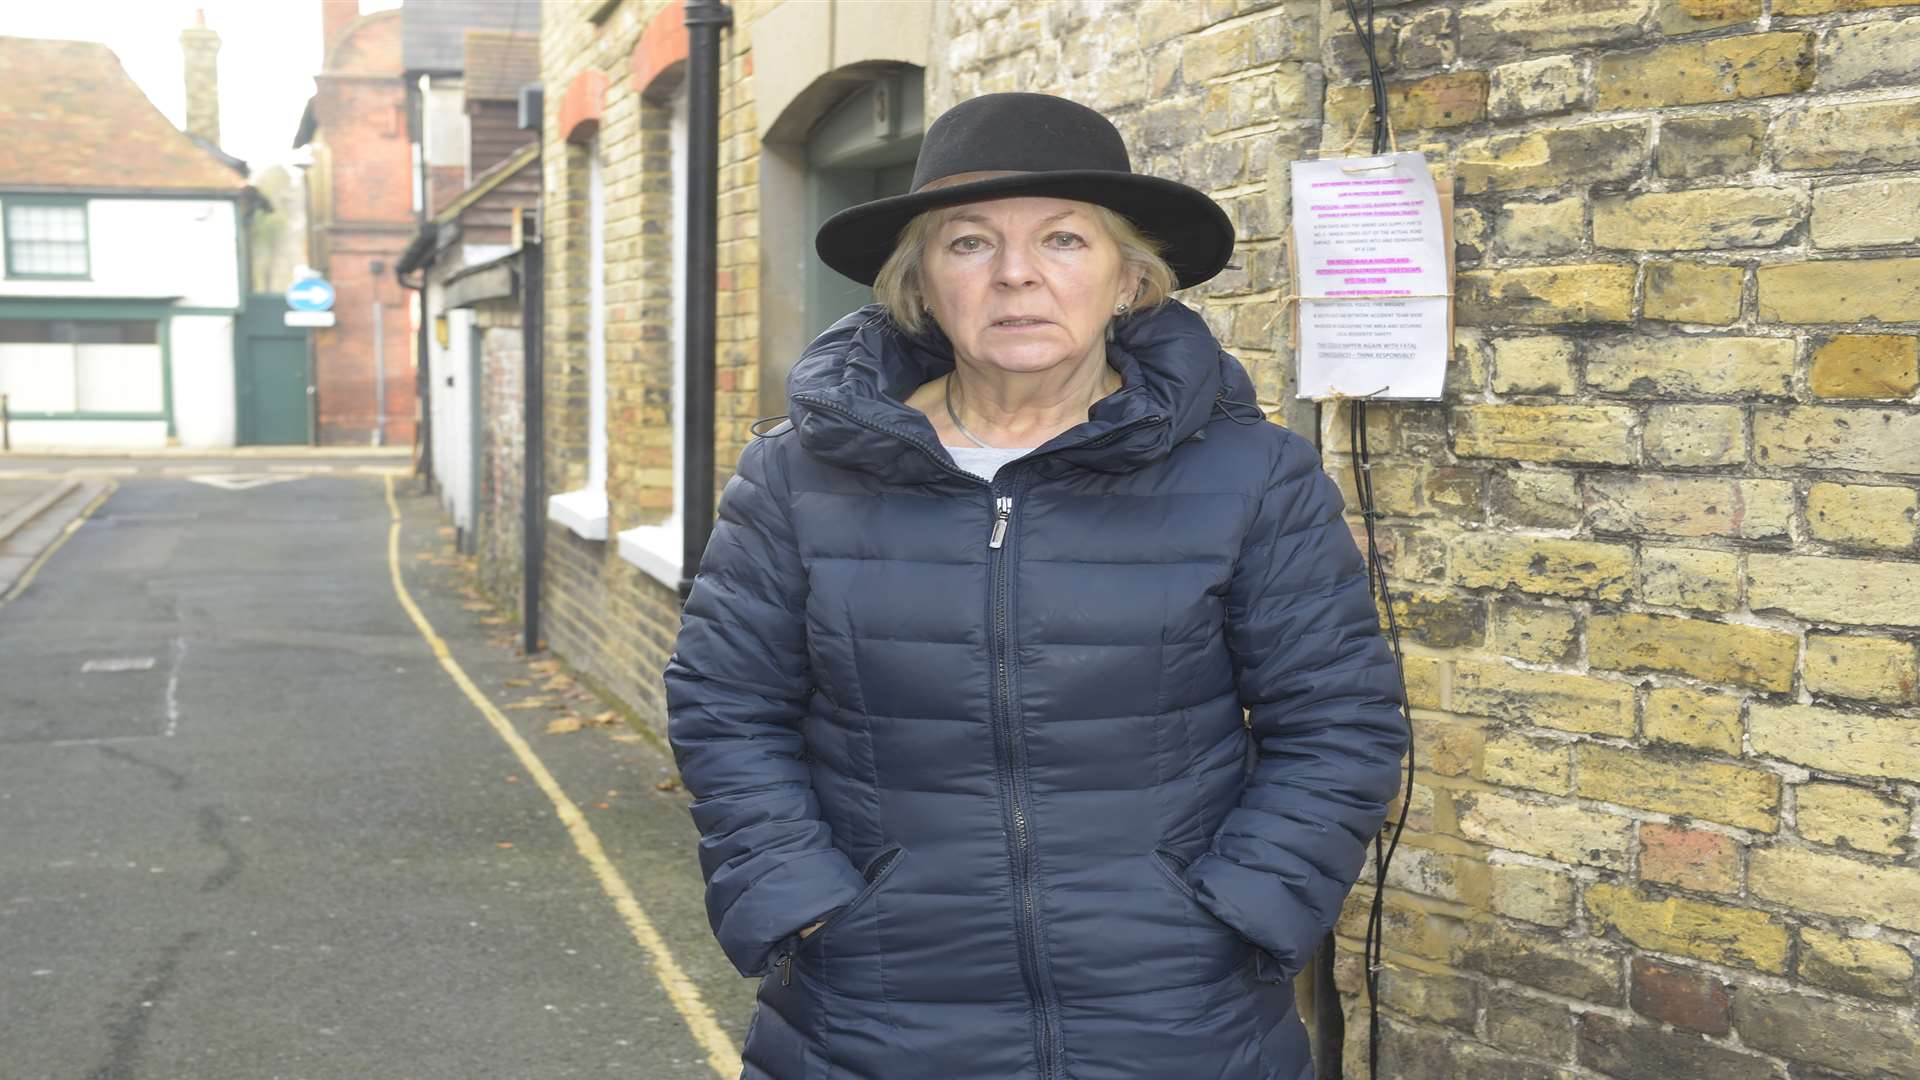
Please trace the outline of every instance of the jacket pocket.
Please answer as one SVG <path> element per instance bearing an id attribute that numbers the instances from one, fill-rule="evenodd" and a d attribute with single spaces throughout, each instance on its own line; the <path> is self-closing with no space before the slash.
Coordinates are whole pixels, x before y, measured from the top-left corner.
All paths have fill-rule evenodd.
<path id="1" fill-rule="evenodd" d="M 905 857 L 907 849 L 895 843 L 883 849 L 869 860 L 862 872 L 867 884 L 847 905 L 831 915 L 817 930 L 800 941 L 795 951 L 795 956 L 804 956 L 818 947 L 819 942 L 833 933 L 847 917 L 856 913 L 865 906 Z"/>
<path id="2" fill-rule="evenodd" d="M 1277 960 L 1264 949 L 1254 944 L 1237 930 L 1220 919 L 1198 898 L 1197 892 L 1184 877 L 1189 861 L 1171 850 L 1163 847 L 1154 849 L 1153 856 L 1155 863 L 1179 891 L 1183 893 L 1210 923 L 1235 935 L 1255 954 L 1254 970 L 1256 979 L 1262 982 L 1291 984 L 1291 976 L 1282 970 Z"/>
<path id="3" fill-rule="evenodd" d="M 1252 947 L 1241 932 L 1220 918 L 1199 898 L 1196 888 L 1184 877 L 1191 861 L 1169 848 L 1159 847 L 1153 853 L 1153 861 L 1188 903 L 1195 917 L 1209 928 L 1227 936 L 1244 945 Z"/>
<path id="4" fill-rule="evenodd" d="M 1184 874 L 1189 861 L 1168 848 L 1158 847 L 1152 853 L 1155 864 L 1189 900 L 1199 903 L 1196 891 L 1185 879 Z"/>

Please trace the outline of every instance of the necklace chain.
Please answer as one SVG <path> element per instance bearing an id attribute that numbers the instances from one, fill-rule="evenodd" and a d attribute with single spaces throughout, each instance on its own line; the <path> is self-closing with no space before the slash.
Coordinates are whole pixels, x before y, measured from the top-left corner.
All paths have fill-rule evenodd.
<path id="1" fill-rule="evenodd" d="M 969 431 L 962 423 L 955 408 L 952 398 L 952 387 L 955 380 L 951 373 L 947 379 L 944 389 L 945 403 L 946 409 L 951 422 L 959 433 L 981 448 L 992 448 Z"/>
<path id="2" fill-rule="evenodd" d="M 946 411 L 951 422 L 958 432 L 978 447 L 988 449 L 996 449 L 968 430 L 961 421 L 953 401 L 952 388 L 956 380 L 954 373 L 950 373 L 947 377 L 943 393 Z M 1089 400 L 1088 407 L 1105 395 L 1099 392 L 1099 384 L 1097 383 L 1094 397 Z"/>

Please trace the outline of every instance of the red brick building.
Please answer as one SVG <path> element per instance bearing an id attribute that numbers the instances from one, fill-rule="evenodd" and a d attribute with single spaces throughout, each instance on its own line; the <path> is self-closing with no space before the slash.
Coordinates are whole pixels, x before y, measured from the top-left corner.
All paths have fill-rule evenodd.
<path id="1" fill-rule="evenodd" d="M 360 16 L 356 0 L 322 0 L 324 62 L 294 144 L 311 147 L 313 162 L 308 173 L 309 263 L 335 287 L 336 326 L 315 332 L 315 359 L 319 441 L 324 444 L 408 444 L 415 438 L 416 386 L 408 296 L 392 272 L 416 229 L 414 182 L 403 63 L 400 11 L 391 10 Z"/>

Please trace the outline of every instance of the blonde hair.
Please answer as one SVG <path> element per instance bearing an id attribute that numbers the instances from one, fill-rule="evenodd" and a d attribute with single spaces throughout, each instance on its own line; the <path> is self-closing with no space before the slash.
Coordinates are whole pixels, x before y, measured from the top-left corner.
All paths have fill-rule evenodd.
<path id="1" fill-rule="evenodd" d="M 901 231 L 892 252 L 879 271 L 872 288 L 876 299 L 896 325 L 909 334 L 919 334 L 927 328 L 928 316 L 921 274 L 926 243 L 955 208 L 927 210 L 914 217 Z M 1167 300 L 1178 284 L 1175 274 L 1161 253 L 1161 245 L 1120 214 L 1102 205 L 1085 204 L 1119 249 L 1124 267 L 1140 274 L 1140 284 L 1129 313 L 1148 310 Z"/>

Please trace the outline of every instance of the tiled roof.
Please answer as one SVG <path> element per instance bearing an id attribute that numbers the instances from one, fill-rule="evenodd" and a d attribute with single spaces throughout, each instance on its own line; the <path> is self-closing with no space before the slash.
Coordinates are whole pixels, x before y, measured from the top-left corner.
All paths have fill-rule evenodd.
<path id="1" fill-rule="evenodd" d="M 514 34 L 502 31 L 468 30 L 465 35 L 464 88 L 468 100 L 516 100 L 521 87 L 541 81 L 537 34 Z"/>
<path id="2" fill-rule="evenodd" d="M 536 0 L 407 0 L 402 5 L 403 50 L 404 66 L 408 72 L 458 73 L 465 58 L 464 33 L 472 29 L 491 29 L 537 36 L 540 28 L 541 4 Z"/>
<path id="3" fill-rule="evenodd" d="M 117 56 L 103 44 L 0 36 L 0 134 L 0 188 L 183 190 L 235 192 L 245 189 L 246 180 L 176 129 L 155 107 L 122 68 Z"/>

